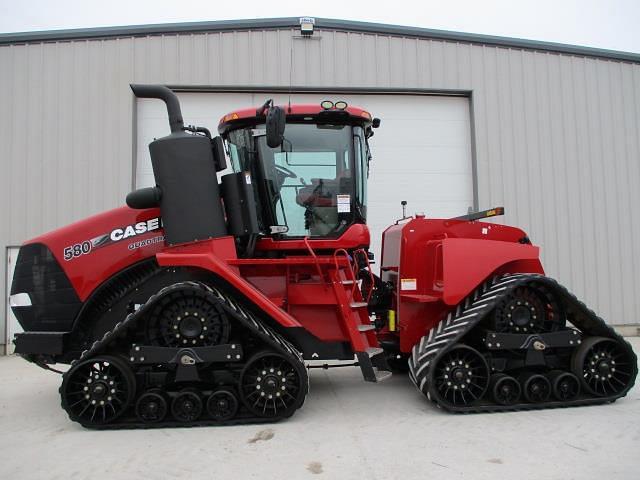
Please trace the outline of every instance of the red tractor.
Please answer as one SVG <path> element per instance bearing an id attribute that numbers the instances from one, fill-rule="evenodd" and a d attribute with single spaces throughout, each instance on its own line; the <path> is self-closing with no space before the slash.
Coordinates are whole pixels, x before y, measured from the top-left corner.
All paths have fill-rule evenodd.
<path id="1" fill-rule="evenodd" d="M 12 309 L 26 332 L 15 336 L 16 351 L 28 360 L 46 368 L 53 363 L 70 363 L 60 386 L 62 405 L 72 420 L 91 428 L 227 424 L 272 421 L 291 416 L 303 404 L 309 388 L 305 360 L 355 360 L 366 381 L 379 382 L 394 371 L 407 372 L 419 390 L 437 405 L 451 412 L 505 411 L 609 403 L 627 394 L 637 375 L 636 357 L 629 344 L 562 286 L 544 275 L 537 249 L 521 229 L 478 220 L 502 213 L 501 208 L 451 219 L 403 218 L 384 231 L 379 275 L 372 270 L 367 225 L 367 180 L 370 163 L 369 139 L 381 122 L 364 110 L 342 102 L 278 107 L 269 101 L 257 109 L 240 110 L 223 116 L 214 139 L 206 128 L 184 126 L 177 97 L 167 87 L 133 85 L 135 96 L 165 101 L 172 133 L 149 144 L 156 186 L 135 191 L 127 196 L 127 206 L 102 213 L 26 242 L 20 250 L 11 291 Z"/>

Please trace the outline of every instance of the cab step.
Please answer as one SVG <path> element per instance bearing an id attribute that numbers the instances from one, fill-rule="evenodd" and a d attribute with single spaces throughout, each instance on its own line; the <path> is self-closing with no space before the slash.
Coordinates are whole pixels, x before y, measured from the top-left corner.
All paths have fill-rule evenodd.
<path id="1" fill-rule="evenodd" d="M 360 325 L 358 326 L 358 330 L 361 332 L 365 332 L 375 330 L 376 327 L 374 325 L 368 324 L 370 325 Z"/>
<path id="2" fill-rule="evenodd" d="M 374 370 L 376 378 L 376 383 L 377 383 L 381 382 L 391 377 L 393 372 L 385 370 L 380 370 L 376 368 Z"/>
<path id="3" fill-rule="evenodd" d="M 355 301 L 350 303 L 351 308 L 360 308 L 367 307 L 369 303 L 365 302 L 359 302 Z"/>
<path id="4" fill-rule="evenodd" d="M 385 353 L 384 352 L 383 348 L 377 347 L 369 347 L 371 348 L 367 348 L 366 353 L 370 359 L 371 358 L 372 358 L 383 353 Z"/>
<path id="5" fill-rule="evenodd" d="M 379 355 L 385 351 L 381 348 L 375 347 L 371 347 L 362 352 L 356 352 L 356 356 L 365 381 L 374 383 L 382 381 L 388 378 L 391 374 L 385 355 Z"/>

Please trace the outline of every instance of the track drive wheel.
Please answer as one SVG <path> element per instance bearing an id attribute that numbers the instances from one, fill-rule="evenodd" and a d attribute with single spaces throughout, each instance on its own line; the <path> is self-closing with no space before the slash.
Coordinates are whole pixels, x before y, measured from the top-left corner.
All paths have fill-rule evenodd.
<path id="1" fill-rule="evenodd" d="M 271 351 L 262 351 L 251 357 L 243 369 L 240 379 L 240 393 L 242 401 L 251 412 L 260 417 L 275 418 L 283 418 L 291 416 L 303 403 L 308 390 L 308 377 L 303 364 L 299 361 Z"/>
<path id="2" fill-rule="evenodd" d="M 554 294 L 540 285 L 532 284 L 517 287 L 510 293 L 504 297 L 496 307 L 491 318 L 491 328 L 499 332 L 522 333 L 539 333 L 556 331 L 564 327 L 566 322 L 561 305 L 556 299 Z"/>
<path id="3" fill-rule="evenodd" d="M 229 321 L 226 313 L 219 300 L 211 293 L 201 290 L 194 290 L 184 289 L 172 293 L 162 298 L 151 313 L 147 326 L 147 340 L 153 345 L 172 347 L 186 347 L 211 346 L 226 343 L 229 337 Z"/>
<path id="4" fill-rule="evenodd" d="M 430 391 L 438 403 L 458 407 L 470 406 L 483 397 L 489 385 L 489 367 L 484 357 L 476 350 L 464 344 L 457 344 L 444 354 L 435 365 L 433 383 Z"/>
<path id="5" fill-rule="evenodd" d="M 122 360 L 116 357 L 105 355 L 77 362 L 64 376 L 60 391 L 63 409 L 68 413 L 71 419 L 89 427 L 104 425 L 114 421 L 128 409 L 135 395 L 136 384 L 135 377 L 129 366 Z"/>
<path id="6" fill-rule="evenodd" d="M 581 381 L 583 389 L 596 396 L 603 396 L 618 395 L 626 391 L 632 386 L 636 372 L 636 368 L 634 360 L 624 347 L 616 340 L 603 337 L 590 337 L 586 338 L 574 353 L 572 360 L 572 371 Z"/>
<path id="7" fill-rule="evenodd" d="M 501 405 L 508 406 L 517 403 L 520 398 L 521 392 L 521 387 L 518 381 L 514 377 L 504 374 L 495 374 L 491 376 L 490 386 L 490 390 L 494 401 Z"/>

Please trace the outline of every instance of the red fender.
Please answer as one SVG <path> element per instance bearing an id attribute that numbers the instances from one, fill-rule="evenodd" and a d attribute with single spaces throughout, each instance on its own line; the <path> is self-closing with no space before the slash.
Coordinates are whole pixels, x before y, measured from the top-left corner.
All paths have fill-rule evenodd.
<path id="1" fill-rule="evenodd" d="M 300 323 L 274 303 L 254 286 L 239 275 L 237 268 L 231 266 L 226 262 L 237 258 L 235 246 L 233 237 L 224 237 L 206 241 L 173 247 L 167 249 L 161 253 L 156 254 L 158 264 L 165 267 L 182 266 L 202 268 L 212 272 L 229 283 L 272 318 L 285 327 L 301 327 Z"/>
<path id="2" fill-rule="evenodd" d="M 493 274 L 516 273 L 545 273 L 539 259 L 539 247 L 527 244 L 481 239 L 447 238 L 442 240 L 443 250 L 443 301 L 449 305 L 456 305 L 489 277 Z"/>

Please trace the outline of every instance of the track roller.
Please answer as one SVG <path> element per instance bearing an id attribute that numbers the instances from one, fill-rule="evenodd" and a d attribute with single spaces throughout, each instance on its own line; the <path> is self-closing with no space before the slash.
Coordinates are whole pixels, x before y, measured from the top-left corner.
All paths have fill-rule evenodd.
<path id="1" fill-rule="evenodd" d="M 234 393 L 229 390 L 221 389 L 213 392 L 209 397 L 206 406 L 207 412 L 213 420 L 224 421 L 232 419 L 236 415 L 239 406 L 238 401 Z"/>
<path id="2" fill-rule="evenodd" d="M 168 409 L 167 402 L 164 395 L 158 390 L 150 390 L 139 397 L 136 403 L 135 409 L 137 418 L 144 423 L 152 423 L 161 422 L 166 416 Z"/>
<path id="3" fill-rule="evenodd" d="M 525 373 L 518 376 L 525 399 L 531 403 L 537 403 L 546 402 L 549 398 L 551 394 L 551 384 L 549 380 L 545 375 L 534 373 Z"/>
<path id="4" fill-rule="evenodd" d="M 578 398 L 580 391 L 580 381 L 573 373 L 556 370 L 549 373 L 548 378 L 551 384 L 552 394 L 557 400 L 566 401 L 570 401 Z"/>
<path id="5" fill-rule="evenodd" d="M 520 398 L 521 392 L 521 387 L 519 382 L 514 377 L 504 374 L 499 373 L 491 376 L 489 387 L 489 391 L 491 392 L 493 400 L 498 404 L 506 406 L 516 404 Z"/>
<path id="6" fill-rule="evenodd" d="M 60 390 L 62 406 L 67 412 L 71 419 L 87 426 L 99 426 L 112 422 L 125 412 L 131 403 L 135 394 L 136 383 L 134 374 L 125 362 L 115 356 L 103 355 L 75 363 L 65 375 Z"/>
<path id="7" fill-rule="evenodd" d="M 178 393 L 172 402 L 171 409 L 173 415 L 175 419 L 181 422 L 192 422 L 199 418 L 202 412 L 203 407 L 200 395 L 191 389 L 185 389 Z"/>

